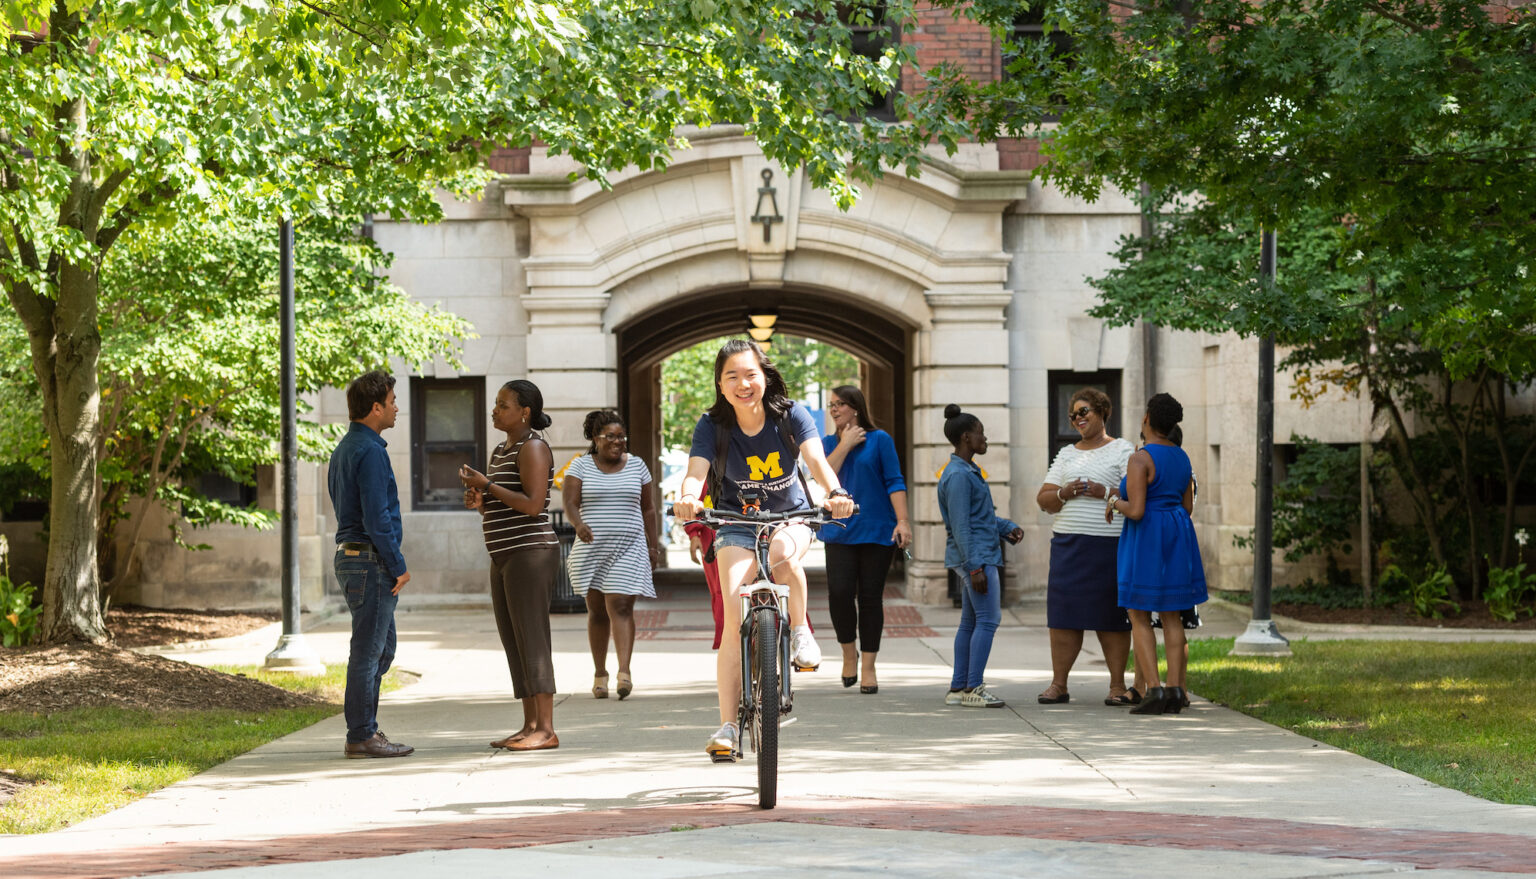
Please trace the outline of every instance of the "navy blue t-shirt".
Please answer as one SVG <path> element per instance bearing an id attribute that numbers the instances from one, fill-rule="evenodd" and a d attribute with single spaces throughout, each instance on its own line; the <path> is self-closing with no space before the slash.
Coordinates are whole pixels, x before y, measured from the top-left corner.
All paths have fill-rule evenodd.
<path id="1" fill-rule="evenodd" d="M 744 489 L 758 491 L 764 495 L 763 510 L 785 512 L 808 508 L 810 504 L 793 465 L 798 459 L 798 449 L 806 441 L 819 439 L 818 428 L 807 411 L 796 403 L 784 418 L 779 430 L 770 416 L 756 436 L 747 437 L 738 428 L 731 431 L 721 493 L 724 497 L 715 501 L 715 508 L 734 511 L 741 509 L 740 493 Z M 700 419 L 694 431 L 690 456 L 714 462 L 716 446 L 716 432 L 714 423 L 706 413 Z"/>

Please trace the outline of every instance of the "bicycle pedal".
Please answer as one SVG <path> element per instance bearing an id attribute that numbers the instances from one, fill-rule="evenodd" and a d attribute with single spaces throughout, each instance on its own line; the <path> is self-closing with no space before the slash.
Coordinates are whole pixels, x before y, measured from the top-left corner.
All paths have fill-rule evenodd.
<path id="1" fill-rule="evenodd" d="M 740 758 L 740 753 L 733 750 L 708 750 L 708 753 L 713 763 L 736 763 Z"/>
<path id="2" fill-rule="evenodd" d="M 794 664 L 795 671 L 800 672 L 814 672 L 819 670 L 819 665 L 803 666 L 798 664 Z"/>

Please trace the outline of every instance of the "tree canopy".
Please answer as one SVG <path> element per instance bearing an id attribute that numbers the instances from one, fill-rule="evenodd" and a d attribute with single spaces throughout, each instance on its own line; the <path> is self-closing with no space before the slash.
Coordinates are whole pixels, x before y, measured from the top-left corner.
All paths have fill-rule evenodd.
<path id="1" fill-rule="evenodd" d="M 852 51 L 850 25 L 871 21 L 876 3 L 823 0 L 577 1 L 558 5 L 487 0 L 0 0 L 0 270 L 0 282 L 25 331 L 47 439 L 52 490 L 42 632 L 45 638 L 103 638 L 95 548 L 102 399 L 98 378 L 101 272 L 106 254 L 132 229 L 159 227 L 209 210 L 242 216 L 385 214 L 428 221 L 438 216 L 440 189 L 475 194 L 489 177 L 481 160 L 495 146 L 540 142 L 579 161 L 595 178 L 620 167 L 660 168 L 684 142 L 681 126 L 741 123 L 773 160 L 800 167 L 845 206 L 855 196 L 855 179 L 887 167 L 916 168 L 917 154 L 933 137 L 952 146 L 962 127 L 927 104 L 913 110 L 915 124 L 890 137 L 861 111 L 889 89 L 914 52 L 892 40 L 876 59 Z M 886 4 L 902 21 L 910 4 Z"/>

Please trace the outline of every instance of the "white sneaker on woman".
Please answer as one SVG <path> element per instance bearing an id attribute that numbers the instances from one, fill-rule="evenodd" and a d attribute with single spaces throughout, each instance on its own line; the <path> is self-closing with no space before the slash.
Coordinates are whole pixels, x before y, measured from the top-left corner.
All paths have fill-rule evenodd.
<path id="1" fill-rule="evenodd" d="M 1006 705 L 1005 701 L 990 693 L 983 684 L 968 692 L 962 692 L 960 704 L 964 707 L 1002 708 Z"/>
<path id="2" fill-rule="evenodd" d="M 806 627 L 796 631 L 793 635 L 793 665 L 799 670 L 816 670 L 820 665 L 822 658 L 821 651 L 812 634 Z"/>
<path id="3" fill-rule="evenodd" d="M 738 759 L 740 734 L 737 725 L 733 722 L 727 722 L 709 738 L 705 749 L 714 762 L 734 762 Z"/>

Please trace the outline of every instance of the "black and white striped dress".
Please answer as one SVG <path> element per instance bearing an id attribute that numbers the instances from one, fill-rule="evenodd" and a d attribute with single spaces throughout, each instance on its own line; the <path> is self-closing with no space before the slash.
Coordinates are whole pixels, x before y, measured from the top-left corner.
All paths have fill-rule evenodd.
<path id="1" fill-rule="evenodd" d="M 568 567 L 572 590 L 579 595 L 593 589 L 603 593 L 654 598 L 655 594 L 641 510 L 641 494 L 652 481 L 650 471 L 638 457 L 627 454 L 624 466 L 616 473 L 604 473 L 589 453 L 572 463 L 565 477 L 579 479 L 581 484 L 580 519 L 591 529 L 594 539 L 590 544 L 577 540 L 570 553 Z"/>
<path id="2" fill-rule="evenodd" d="M 548 512 L 549 500 L 547 495 L 543 509 L 536 517 L 524 514 L 506 505 L 487 492 L 484 496 L 482 527 L 487 550 L 493 559 L 515 551 L 542 546 L 558 546 L 558 540 L 553 530 Z M 492 453 L 486 475 L 494 483 L 515 492 L 524 493 L 516 458 L 525 442 L 538 434 L 531 433 L 510 447 L 507 442 L 499 443 Z M 551 464 L 550 481 L 552 486 L 553 468 Z"/>

